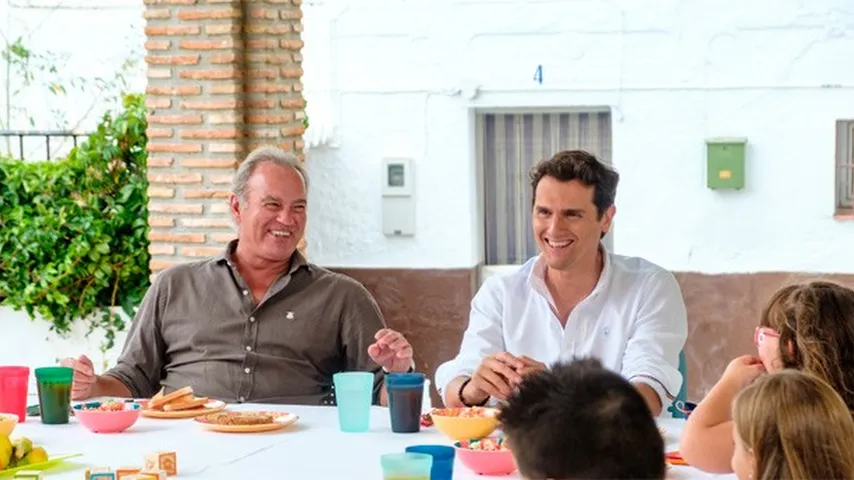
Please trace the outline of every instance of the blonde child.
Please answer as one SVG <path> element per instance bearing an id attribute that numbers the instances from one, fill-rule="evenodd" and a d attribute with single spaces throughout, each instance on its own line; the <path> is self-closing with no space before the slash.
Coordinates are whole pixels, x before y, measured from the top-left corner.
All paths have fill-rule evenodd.
<path id="1" fill-rule="evenodd" d="M 736 396 L 733 408 L 733 440 L 735 445 L 731 465 L 739 480 L 854 479 L 854 422 L 848 408 L 838 393 L 824 381 L 814 376 L 795 370 L 785 370 L 759 379 Z"/>

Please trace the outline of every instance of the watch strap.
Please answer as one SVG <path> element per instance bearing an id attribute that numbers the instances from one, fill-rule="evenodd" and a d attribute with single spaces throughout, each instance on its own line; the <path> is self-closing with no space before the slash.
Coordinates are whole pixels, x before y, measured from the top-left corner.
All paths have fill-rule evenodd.
<path id="1" fill-rule="evenodd" d="M 461 404 L 467 407 L 482 407 L 486 405 L 490 399 L 488 395 L 483 401 L 476 404 L 470 404 L 465 401 L 463 394 L 464 388 L 468 385 L 472 378 L 468 378 L 463 381 L 459 388 L 458 393 L 458 398 Z"/>

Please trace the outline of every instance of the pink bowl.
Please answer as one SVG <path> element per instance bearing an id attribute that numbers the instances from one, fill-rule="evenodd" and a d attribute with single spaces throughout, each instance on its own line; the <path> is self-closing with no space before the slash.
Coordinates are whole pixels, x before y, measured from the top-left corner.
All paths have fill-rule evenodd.
<path id="1" fill-rule="evenodd" d="M 463 441 L 454 443 L 456 450 L 456 455 L 464 465 L 475 473 L 482 475 L 488 475 L 495 476 L 508 475 L 516 471 L 517 467 L 515 460 L 510 450 L 500 450 L 496 451 L 482 450 L 474 450 L 469 447 L 469 441 Z"/>
<path id="2" fill-rule="evenodd" d="M 123 403 L 123 410 L 111 411 L 91 410 L 100 406 L 102 402 L 90 402 L 83 404 L 75 405 L 73 410 L 75 416 L 84 427 L 95 433 L 118 433 L 124 431 L 137 422 L 141 412 L 141 406 L 136 403 Z"/>

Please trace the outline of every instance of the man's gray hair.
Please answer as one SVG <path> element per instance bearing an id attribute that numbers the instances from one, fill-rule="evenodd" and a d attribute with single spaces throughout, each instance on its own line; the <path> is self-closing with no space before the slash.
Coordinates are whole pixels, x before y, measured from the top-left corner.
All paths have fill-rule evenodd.
<path id="1" fill-rule="evenodd" d="M 238 198 L 241 204 L 246 203 L 246 190 L 247 184 L 251 176 L 259 165 L 266 163 L 272 163 L 284 167 L 290 168 L 298 173 L 302 179 L 307 193 L 309 183 L 307 174 L 298 157 L 294 154 L 272 146 L 263 146 L 257 148 L 250 153 L 238 168 L 233 181 L 232 191 Z"/>

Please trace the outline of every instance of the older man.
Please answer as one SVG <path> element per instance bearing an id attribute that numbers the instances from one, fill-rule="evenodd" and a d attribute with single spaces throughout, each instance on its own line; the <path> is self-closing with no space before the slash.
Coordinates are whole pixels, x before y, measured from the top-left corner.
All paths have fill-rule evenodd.
<path id="1" fill-rule="evenodd" d="M 679 287 L 672 273 L 642 258 L 621 256 L 608 252 L 601 244 L 601 239 L 609 230 L 616 211 L 614 204 L 619 177 L 617 173 L 587 152 L 576 150 L 559 152 L 552 158 L 537 165 L 531 173 L 533 196 L 533 233 L 541 252 L 513 274 L 488 279 L 473 299 L 469 325 L 456 358 L 440 366 L 436 374 L 436 382 L 448 406 L 487 404 L 490 399 L 503 400 L 517 387 L 526 371 L 545 369 L 546 364 L 579 356 L 598 358 L 605 367 L 621 374 L 634 385 L 646 401 L 652 413 L 657 416 L 679 389 L 682 381 L 678 366 L 678 357 L 687 336 L 687 314 Z"/>
<path id="2" fill-rule="evenodd" d="M 385 327 L 382 315 L 368 291 L 355 280 L 310 263 L 296 250 L 306 225 L 308 176 L 294 155 L 272 147 L 263 147 L 252 152 L 237 170 L 229 203 L 239 233 L 222 254 L 209 259 L 176 265 L 160 273 L 147 293 L 135 317 L 118 364 L 101 376 L 95 375 L 91 361 L 85 357 L 62 361 L 75 369 L 72 393 L 74 400 L 98 396 L 150 397 L 164 386 L 167 393 L 191 385 L 197 395 L 234 402 L 309 404 L 334 404 L 333 374 L 345 371 L 369 371 L 375 373 L 375 402 L 386 404 L 383 372 L 405 372 L 413 369 L 412 349 L 407 340 L 399 333 Z"/>

